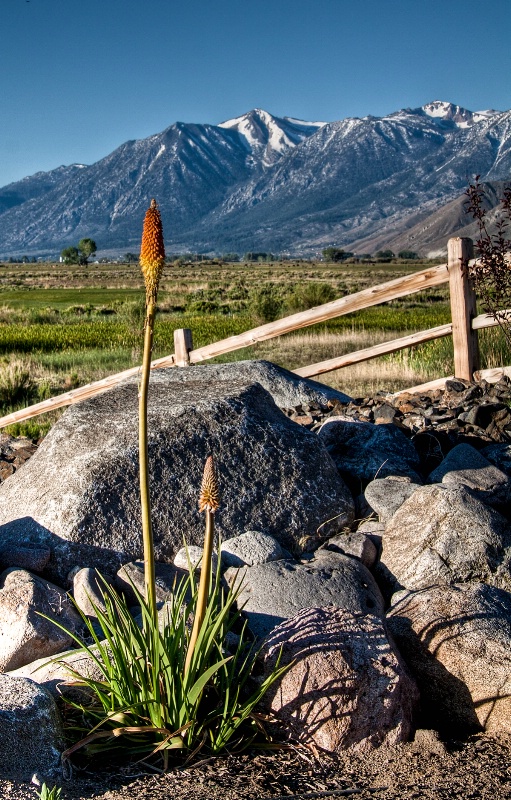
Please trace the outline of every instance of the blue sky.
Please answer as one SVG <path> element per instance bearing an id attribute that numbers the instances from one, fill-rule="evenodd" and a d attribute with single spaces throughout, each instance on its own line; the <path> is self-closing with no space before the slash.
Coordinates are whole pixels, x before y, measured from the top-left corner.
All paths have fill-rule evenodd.
<path id="1" fill-rule="evenodd" d="M 92 164 L 125 141 L 157 133 L 176 121 L 217 123 L 259 106 L 278 116 L 293 116 L 308 120 L 335 120 L 349 116 L 382 115 L 403 107 L 415 107 L 435 99 L 449 100 L 473 110 L 511 108 L 511 0 L 309 0 L 0 0 L 0 186 L 39 171 L 75 162 Z"/>

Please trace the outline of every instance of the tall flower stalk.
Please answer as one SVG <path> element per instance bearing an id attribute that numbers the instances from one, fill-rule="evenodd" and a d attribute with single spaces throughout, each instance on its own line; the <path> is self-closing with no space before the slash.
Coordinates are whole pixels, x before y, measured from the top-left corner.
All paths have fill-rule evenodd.
<path id="1" fill-rule="evenodd" d="M 204 511 L 206 516 L 206 526 L 198 594 L 193 627 L 189 642 L 185 665 L 185 674 L 188 670 L 193 656 L 199 633 L 205 617 L 211 578 L 211 570 L 214 539 L 214 515 L 219 506 L 219 490 L 213 458 L 209 456 L 206 461 L 199 500 L 199 512 Z"/>
<path id="2" fill-rule="evenodd" d="M 144 329 L 144 344 L 142 368 L 139 390 L 139 470 L 144 560 L 145 593 L 152 620 L 157 625 L 156 591 L 154 549 L 149 488 L 147 406 L 157 295 L 165 258 L 162 226 L 160 214 L 155 200 L 153 198 L 144 220 L 140 258 L 140 265 L 144 276 L 146 293 L 146 311 Z"/>

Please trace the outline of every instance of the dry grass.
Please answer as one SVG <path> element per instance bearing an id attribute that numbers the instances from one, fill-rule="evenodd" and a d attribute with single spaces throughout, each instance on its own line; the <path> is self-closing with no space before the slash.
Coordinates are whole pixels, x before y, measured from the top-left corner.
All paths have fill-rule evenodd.
<path id="1" fill-rule="evenodd" d="M 276 362 L 291 369 L 325 360 L 366 348 L 386 340 L 397 338 L 403 333 L 387 331 L 359 331 L 353 330 L 340 333 L 308 333 L 291 335 L 259 344 L 254 350 L 254 356 Z M 434 367 L 418 368 L 417 363 L 411 360 L 409 349 L 394 354 L 384 356 L 317 376 L 317 380 L 356 397 L 371 395 L 381 391 L 395 392 L 439 377 Z"/>

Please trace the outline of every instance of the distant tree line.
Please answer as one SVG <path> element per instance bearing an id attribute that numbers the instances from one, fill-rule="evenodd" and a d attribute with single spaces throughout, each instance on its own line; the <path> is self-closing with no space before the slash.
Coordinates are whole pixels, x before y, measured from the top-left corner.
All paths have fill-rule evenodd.
<path id="1" fill-rule="evenodd" d="M 396 257 L 396 255 L 391 249 L 379 250 L 374 255 L 367 253 L 361 254 L 357 254 L 350 252 L 338 247 L 331 246 L 324 249 L 322 252 L 323 257 L 328 261 L 337 262 L 353 258 L 364 260 L 368 260 L 374 258 L 379 261 L 385 262 L 389 262 Z M 397 258 L 404 260 L 413 260 L 419 257 L 415 251 L 409 250 L 400 250 L 397 254 Z"/>
<path id="2" fill-rule="evenodd" d="M 61 258 L 65 264 L 74 264 L 85 265 L 88 263 L 88 259 L 96 254 L 97 248 L 95 241 L 90 238 L 83 238 L 78 242 L 78 246 L 71 246 L 66 248 L 61 251 Z"/>

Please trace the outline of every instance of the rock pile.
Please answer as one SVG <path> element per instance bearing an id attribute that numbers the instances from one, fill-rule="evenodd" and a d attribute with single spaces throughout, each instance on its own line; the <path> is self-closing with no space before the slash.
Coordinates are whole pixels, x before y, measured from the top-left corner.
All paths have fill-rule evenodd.
<path id="1" fill-rule="evenodd" d="M 24 437 L 18 439 L 4 433 L 0 433 L 0 481 L 4 481 L 29 459 L 37 449 L 37 445 L 29 439 Z"/>
<path id="2" fill-rule="evenodd" d="M 188 564 L 180 536 L 186 535 L 192 566 L 200 560 L 201 525 L 194 507 L 205 456 L 214 451 L 222 478 L 223 504 L 217 520 L 224 540 L 219 556 L 227 584 L 245 578 L 240 600 L 255 638 L 262 640 L 262 673 L 270 668 L 282 643 L 282 660 L 295 663 L 265 700 L 292 737 L 332 752 L 347 748 L 361 752 L 410 737 L 417 726 L 458 734 L 485 728 L 510 732 L 511 583 L 511 382 L 506 378 L 493 385 L 449 381 L 444 392 L 355 401 L 268 365 L 256 363 L 252 372 L 249 364 L 171 370 L 154 378 L 150 419 L 159 600 L 164 604 L 172 594 L 173 580 Z M 49 706 L 74 667 L 89 675 L 94 668 L 73 650 L 61 653 L 60 663 L 38 669 L 49 657 L 70 646 L 37 632 L 33 613 L 46 602 L 52 614 L 66 614 L 66 591 L 72 590 L 84 613 L 92 617 L 91 596 L 100 601 L 96 566 L 119 592 L 143 583 L 136 474 L 136 385 L 128 381 L 116 390 L 67 411 L 25 466 L 0 485 L 0 621 L 0 662 L 3 682 L 37 682 Z M 0 740 L 0 763 L 10 761 L 9 744 Z M 47 741 L 59 741 L 58 713 L 55 726 Z M 54 770 L 54 758 L 49 756 L 48 771 Z M 19 612 L 14 625 L 13 604 Z"/>

